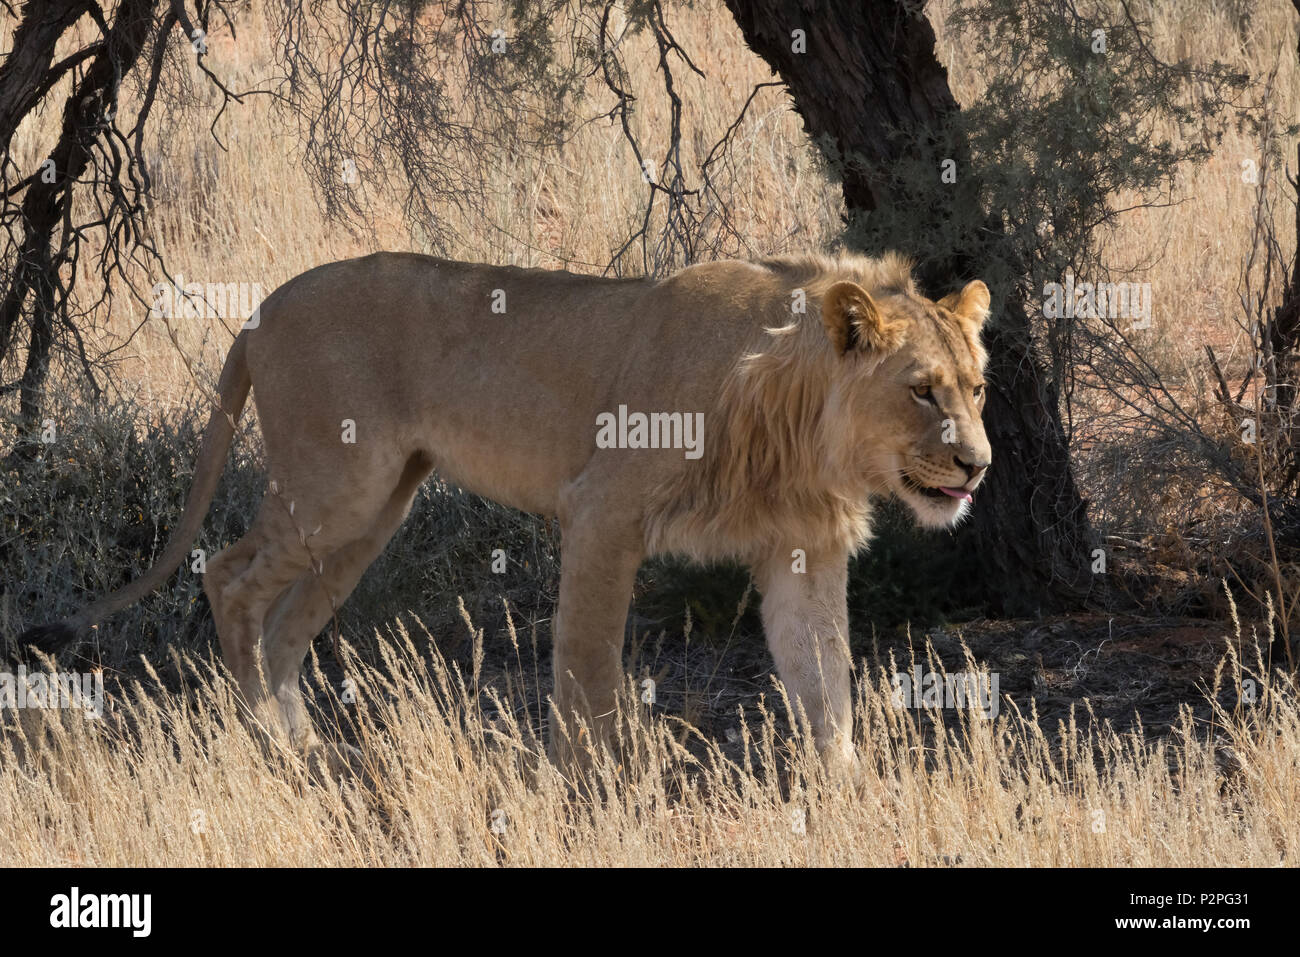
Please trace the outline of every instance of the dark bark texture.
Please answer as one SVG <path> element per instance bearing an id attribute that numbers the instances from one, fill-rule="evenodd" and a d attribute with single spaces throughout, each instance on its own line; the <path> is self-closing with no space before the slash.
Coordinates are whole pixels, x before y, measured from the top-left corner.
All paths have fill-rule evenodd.
<path id="1" fill-rule="evenodd" d="M 41 394 L 61 316 L 56 272 L 71 259 L 67 251 L 72 239 L 65 234 L 56 256 L 56 232 L 69 221 L 75 185 L 91 165 L 95 143 L 107 123 L 106 114 L 115 106 L 120 85 L 139 59 L 152 25 L 155 0 L 122 0 L 104 38 L 54 67 L 50 64 L 60 34 L 92 7 L 83 0 L 48 0 L 23 8 L 23 19 L 15 35 L 15 50 L 0 69 L 0 155 L 9 163 L 9 145 L 18 123 L 58 78 L 76 66 L 86 65 L 64 105 L 60 137 L 49 157 L 54 175 L 50 182 L 41 176 L 30 177 L 16 221 L 23 236 L 0 305 L 0 360 L 7 356 L 25 311 L 29 316 L 30 330 L 23 372 L 19 381 L 20 419 L 27 431 L 33 428 L 39 416 Z"/>
<path id="2" fill-rule="evenodd" d="M 959 111 L 944 68 L 935 55 L 935 33 L 917 4 L 890 0 L 725 0 L 749 44 L 784 79 L 807 131 L 841 171 L 850 237 L 879 210 L 904 211 L 909 228 L 887 242 L 918 260 L 917 277 L 929 295 L 938 297 L 972 278 L 985 278 L 989 257 L 997 257 L 1011 275 L 1023 272 L 1024 252 L 1009 248 L 996 211 L 980 208 L 978 169 L 971 169 L 963 142 L 951 125 Z M 985 417 L 995 462 L 982 488 L 971 522 L 955 534 L 959 547 L 970 551 L 970 572 L 989 601 L 988 611 L 1011 615 L 1037 614 L 1080 604 L 1094 588 L 1087 510 L 1073 479 L 1056 387 L 1032 353 L 1028 304 L 1018 299 L 1010 283 L 993 280 L 994 316 L 985 330 L 991 387 Z M 931 150 L 935 163 L 934 186 L 921 191 L 898 171 Z M 954 158 L 959 172 L 957 185 L 939 187 L 939 158 Z M 972 224 L 956 248 L 937 239 L 953 222 Z M 805 31 L 806 52 L 795 52 L 795 30 Z"/>

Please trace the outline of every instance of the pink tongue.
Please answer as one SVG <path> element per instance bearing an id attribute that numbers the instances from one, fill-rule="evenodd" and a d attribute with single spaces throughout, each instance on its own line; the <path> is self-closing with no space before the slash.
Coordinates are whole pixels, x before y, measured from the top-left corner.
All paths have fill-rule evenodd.
<path id="1" fill-rule="evenodd" d="M 942 492 L 952 497 L 964 500 L 968 502 L 974 502 L 970 493 L 964 490 L 945 487 L 939 487 Z"/>

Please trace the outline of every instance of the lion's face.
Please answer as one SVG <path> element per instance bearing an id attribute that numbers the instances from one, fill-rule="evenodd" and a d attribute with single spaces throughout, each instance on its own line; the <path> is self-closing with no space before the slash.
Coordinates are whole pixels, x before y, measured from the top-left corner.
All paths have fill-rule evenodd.
<path id="1" fill-rule="evenodd" d="M 971 507 L 973 495 L 991 463 L 991 452 L 981 418 L 985 400 L 983 369 L 987 357 L 978 337 L 989 310 L 989 292 L 983 283 L 975 280 L 959 292 L 935 302 L 908 292 L 873 299 L 861 287 L 848 281 L 835 284 L 823 298 L 823 322 L 838 354 L 843 380 L 835 391 L 854 427 L 841 435 L 854 470 L 873 493 L 891 493 L 907 504 L 923 526 L 940 527 L 957 523 Z"/>

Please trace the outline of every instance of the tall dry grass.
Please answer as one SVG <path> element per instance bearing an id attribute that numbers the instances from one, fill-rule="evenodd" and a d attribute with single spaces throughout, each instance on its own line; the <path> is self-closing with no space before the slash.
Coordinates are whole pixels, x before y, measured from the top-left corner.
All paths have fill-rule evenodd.
<path id="1" fill-rule="evenodd" d="M 527 647 L 521 648 L 510 696 L 443 662 L 424 633 L 399 626 L 378 667 L 345 653 L 354 693 L 330 695 L 333 731 L 357 742 L 356 773 L 327 781 L 290 754 L 266 755 L 240 722 L 229 682 L 206 663 L 185 663 L 195 680 L 181 693 L 136 685 L 99 720 L 71 711 L 25 712 L 0 741 L 0 865 L 341 866 L 465 865 L 812 866 L 1270 866 L 1292 862 L 1300 848 L 1300 715 L 1291 686 L 1270 686 L 1258 657 L 1243 663 L 1229 644 L 1221 680 L 1257 682 L 1257 703 L 1230 711 L 1216 706 L 1214 734 L 1193 728 L 1189 713 L 1170 740 L 1151 742 L 1138 732 L 1090 731 L 1072 720 L 1055 741 L 1034 721 L 1013 711 L 988 721 L 976 711 L 911 711 L 894 708 L 883 673 L 860 683 L 856 719 L 861 768 L 856 780 L 826 775 L 801 738 L 777 731 L 785 700 L 775 688 L 757 727 L 740 722 L 732 747 L 701 740 L 685 722 L 636 706 L 627 712 L 622 760 L 604 755 L 578 789 L 548 762 L 536 728 L 526 716 L 533 701 Z"/>

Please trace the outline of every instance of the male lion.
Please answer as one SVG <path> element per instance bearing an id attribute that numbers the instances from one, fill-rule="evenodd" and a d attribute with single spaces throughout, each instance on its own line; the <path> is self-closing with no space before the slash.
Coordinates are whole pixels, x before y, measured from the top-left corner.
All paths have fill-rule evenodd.
<path id="1" fill-rule="evenodd" d="M 563 574 L 553 636 L 554 704 L 560 718 L 585 717 L 599 740 L 607 740 L 623 671 L 624 630 L 634 578 L 644 557 L 665 553 L 748 562 L 760 591 L 766 634 L 779 674 L 808 719 L 819 750 L 835 763 L 851 756 L 851 698 L 846 595 L 847 559 L 868 540 L 872 497 L 893 494 L 906 502 L 923 526 L 947 526 L 964 516 L 992 455 L 982 424 L 984 351 L 978 334 L 989 312 L 990 292 L 978 279 L 935 303 L 918 294 L 903 259 L 811 256 L 695 265 L 661 281 L 605 279 L 553 271 L 458 263 L 419 255 L 383 253 L 317 267 L 275 290 L 233 345 L 219 381 L 220 403 L 206 428 L 184 514 L 159 563 L 142 578 L 61 623 L 27 633 L 42 646 L 57 645 L 159 586 L 184 559 L 203 521 L 250 387 L 255 388 L 271 487 L 247 535 L 210 560 L 204 582 L 225 659 L 254 715 L 304 748 L 316 743 L 300 692 L 300 667 L 315 636 L 402 523 L 418 487 L 434 469 L 451 482 L 511 506 L 560 519 Z M 552 756 L 568 746 L 552 728 Z"/>

